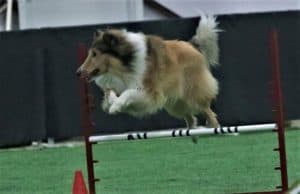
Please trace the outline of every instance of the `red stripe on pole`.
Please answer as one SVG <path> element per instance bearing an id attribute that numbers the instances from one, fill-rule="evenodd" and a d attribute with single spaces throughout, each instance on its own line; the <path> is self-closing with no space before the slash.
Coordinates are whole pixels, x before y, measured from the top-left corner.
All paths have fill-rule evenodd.
<path id="1" fill-rule="evenodd" d="M 274 107 L 275 111 L 274 112 L 275 120 L 277 124 L 278 129 L 277 132 L 278 136 L 279 148 L 278 150 L 280 155 L 280 164 L 281 180 L 282 186 L 281 184 L 282 191 L 287 191 L 288 189 L 288 181 L 287 168 L 286 153 L 285 144 L 284 123 L 283 102 L 281 86 L 280 71 L 279 47 L 278 38 L 278 34 L 277 30 L 273 29 L 270 33 L 270 51 L 272 70 L 272 92 Z"/>
<path id="2" fill-rule="evenodd" d="M 91 118 L 91 112 L 92 102 L 89 93 L 89 89 L 86 78 L 80 78 L 79 88 L 80 96 L 80 109 L 81 127 L 84 131 L 83 130 L 84 135 L 86 152 L 86 157 L 88 176 L 89 194 L 95 194 L 95 181 L 93 161 L 93 154 L 92 145 L 89 141 L 89 137 L 94 130 L 95 130 L 95 126 Z M 78 62 L 80 66 L 84 61 L 87 55 L 87 48 L 85 45 L 81 44 L 78 47 Z"/>

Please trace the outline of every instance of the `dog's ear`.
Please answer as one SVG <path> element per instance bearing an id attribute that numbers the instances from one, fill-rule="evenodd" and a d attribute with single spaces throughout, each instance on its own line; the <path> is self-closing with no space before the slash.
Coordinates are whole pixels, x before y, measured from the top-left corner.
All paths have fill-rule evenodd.
<path id="1" fill-rule="evenodd" d="M 109 33 L 104 33 L 103 36 L 103 40 L 106 45 L 111 47 L 116 46 L 119 42 L 119 38 L 113 34 Z"/>
<path id="2" fill-rule="evenodd" d="M 100 30 L 96 30 L 94 33 L 94 39 L 96 39 L 100 37 L 102 37 L 100 36 L 104 33 Z"/>

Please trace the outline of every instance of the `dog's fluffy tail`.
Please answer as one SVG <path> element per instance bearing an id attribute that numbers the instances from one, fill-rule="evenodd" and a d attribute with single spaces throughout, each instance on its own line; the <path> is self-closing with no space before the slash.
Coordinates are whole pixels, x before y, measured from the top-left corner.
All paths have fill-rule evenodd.
<path id="1" fill-rule="evenodd" d="M 219 63 L 219 55 L 218 36 L 218 32 L 220 31 L 217 27 L 218 23 L 216 21 L 216 17 L 207 15 L 201 14 L 201 19 L 198 26 L 196 30 L 196 34 L 194 35 L 190 41 L 190 43 L 196 47 L 206 58 L 207 62 L 209 66 L 217 66 Z"/>

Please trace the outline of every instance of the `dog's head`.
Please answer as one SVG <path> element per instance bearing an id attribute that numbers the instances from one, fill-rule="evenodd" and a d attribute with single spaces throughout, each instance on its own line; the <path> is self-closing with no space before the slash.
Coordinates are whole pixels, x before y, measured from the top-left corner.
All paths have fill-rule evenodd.
<path id="1" fill-rule="evenodd" d="M 94 39 L 91 47 L 88 52 L 88 55 L 84 62 L 77 71 L 77 75 L 80 76 L 80 75 L 88 77 L 91 80 L 96 77 L 106 73 L 110 73 L 118 75 L 124 74 L 122 73 L 131 71 L 131 61 L 133 60 L 133 56 L 135 51 L 132 45 L 126 38 L 126 30 L 110 30 L 100 31 L 96 31 L 94 35 Z"/>

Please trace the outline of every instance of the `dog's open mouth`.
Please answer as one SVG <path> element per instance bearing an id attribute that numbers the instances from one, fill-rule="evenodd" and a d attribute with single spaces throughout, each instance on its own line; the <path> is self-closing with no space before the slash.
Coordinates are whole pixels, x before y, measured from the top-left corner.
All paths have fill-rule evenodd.
<path id="1" fill-rule="evenodd" d="M 97 76 L 100 71 L 99 69 L 94 69 L 91 73 L 87 74 L 86 77 L 89 81 L 89 82 L 93 81 L 96 76 Z"/>

